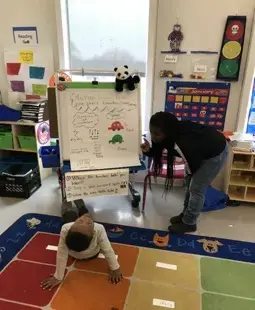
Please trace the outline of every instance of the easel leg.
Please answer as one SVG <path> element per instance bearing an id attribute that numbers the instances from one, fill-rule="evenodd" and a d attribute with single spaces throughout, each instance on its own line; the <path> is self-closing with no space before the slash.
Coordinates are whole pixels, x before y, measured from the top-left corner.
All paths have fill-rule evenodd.
<path id="1" fill-rule="evenodd" d="M 139 192 L 134 189 L 134 183 L 135 185 L 134 176 L 135 171 L 134 173 L 130 173 L 129 176 L 129 190 L 132 197 L 132 201 L 131 203 L 133 208 L 138 208 L 139 206 L 140 200 L 141 202 L 141 197 Z"/>

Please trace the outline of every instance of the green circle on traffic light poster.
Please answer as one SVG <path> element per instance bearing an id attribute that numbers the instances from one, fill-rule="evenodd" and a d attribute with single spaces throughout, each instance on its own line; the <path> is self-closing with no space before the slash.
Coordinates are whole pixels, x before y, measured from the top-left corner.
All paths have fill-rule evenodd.
<path id="1" fill-rule="evenodd" d="M 222 77 L 226 77 L 229 78 L 235 76 L 237 73 L 239 68 L 238 64 L 236 60 L 225 60 L 220 64 L 219 71 Z"/>

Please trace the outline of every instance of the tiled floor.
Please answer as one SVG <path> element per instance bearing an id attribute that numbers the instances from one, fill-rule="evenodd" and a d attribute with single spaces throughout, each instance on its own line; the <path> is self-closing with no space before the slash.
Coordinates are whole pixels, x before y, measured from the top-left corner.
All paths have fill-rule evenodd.
<path id="1" fill-rule="evenodd" d="M 147 205 L 145 213 L 143 214 L 136 210 L 132 210 L 128 197 L 102 197 L 86 200 L 87 204 L 95 220 L 104 222 L 115 223 L 132 226 L 137 226 L 158 229 L 167 229 L 170 217 L 179 213 L 182 209 L 183 193 L 183 188 L 177 188 L 172 191 L 166 199 L 162 196 L 162 187 L 154 187 L 152 193 L 148 192 Z M 227 238 L 246 241 L 254 241 L 255 229 L 255 205 L 246 206 L 232 207 L 220 211 L 203 214 L 200 218 L 198 228 L 198 234 L 210 236 Z M 6 229 L 17 219 L 24 214 L 33 212 L 38 213 L 44 213 L 52 215 L 60 215 L 61 201 L 59 188 L 56 176 L 52 176 L 44 181 L 42 188 L 38 191 L 28 200 L 21 200 L 9 198 L 0 198 L 0 213 L 1 217 L 0 234 Z M 137 184 L 137 188 L 142 195 L 142 186 Z"/>

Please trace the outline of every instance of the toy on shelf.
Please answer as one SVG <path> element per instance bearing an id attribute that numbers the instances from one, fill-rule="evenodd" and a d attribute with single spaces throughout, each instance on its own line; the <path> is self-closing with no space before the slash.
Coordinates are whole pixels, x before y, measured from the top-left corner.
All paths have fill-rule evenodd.
<path id="1" fill-rule="evenodd" d="M 116 77 L 115 81 L 116 85 L 115 86 L 115 90 L 118 92 L 122 92 L 124 88 L 125 85 L 127 89 L 131 91 L 135 90 L 136 86 L 140 81 L 140 77 L 138 75 L 134 74 L 133 75 L 131 74 L 127 65 L 125 65 L 121 67 L 115 67 L 114 69 Z"/>
<path id="2" fill-rule="evenodd" d="M 173 31 L 169 34 L 168 39 L 169 42 L 170 40 L 170 47 L 171 51 L 176 52 L 180 52 L 180 47 L 184 37 L 182 32 L 181 29 L 181 25 L 179 24 L 175 24 L 173 28 Z"/>
<path id="3" fill-rule="evenodd" d="M 175 74 L 173 71 L 169 70 L 161 70 L 160 73 L 160 77 L 163 78 L 183 78 L 183 74 L 181 73 Z"/>
<path id="4" fill-rule="evenodd" d="M 192 73 L 191 75 L 190 73 L 190 78 L 193 79 L 206 79 L 206 75 L 204 74 L 196 74 Z"/>

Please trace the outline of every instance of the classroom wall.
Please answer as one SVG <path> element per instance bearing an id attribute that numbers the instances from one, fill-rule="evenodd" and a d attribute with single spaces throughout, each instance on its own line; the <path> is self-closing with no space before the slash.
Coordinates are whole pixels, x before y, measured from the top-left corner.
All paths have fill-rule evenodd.
<path id="1" fill-rule="evenodd" d="M 225 129 L 231 130 L 235 128 L 237 120 L 242 86 L 247 55 L 247 51 L 251 30 L 252 17 L 255 6 L 254 0 L 216 0 L 212 1 L 196 0 L 152 0 L 154 12 L 153 16 L 156 20 L 156 34 L 154 31 L 151 35 L 155 36 L 155 40 L 151 40 L 152 44 L 155 44 L 154 69 L 150 67 L 150 72 L 153 72 L 151 79 L 154 78 L 153 83 L 147 83 L 153 85 L 152 90 L 152 112 L 156 112 L 160 110 L 164 109 L 165 95 L 165 80 L 159 78 L 159 71 L 163 69 L 171 69 L 175 72 L 180 72 L 188 77 L 191 72 L 194 63 L 200 58 L 208 64 L 209 68 L 217 68 L 218 55 L 214 56 L 194 56 L 180 55 L 176 65 L 164 64 L 164 56 L 159 51 L 169 49 L 168 35 L 171 31 L 174 24 L 178 21 L 182 26 L 183 32 L 185 37 L 182 45 L 182 49 L 187 49 L 204 50 L 209 49 L 219 51 L 226 19 L 227 15 L 247 15 L 248 19 L 245 44 L 239 82 L 232 83 L 230 99 L 225 125 Z M 57 31 L 57 22 L 55 8 L 55 0 L 8 0 L 1 4 L 0 16 L 1 24 L 0 49 L 14 45 L 12 31 L 12 26 L 37 26 L 39 41 L 39 45 L 52 47 L 53 51 L 55 68 L 59 68 L 59 59 Z M 5 89 L 7 86 L 3 57 L 3 53 L 1 53 L 0 60 L 0 89 Z M 246 104 L 243 99 L 242 105 Z"/>
<path id="2" fill-rule="evenodd" d="M 54 0 L 9 0 L 5 1 L 1 0 L 0 19 L 1 23 L 0 46 L 1 53 L 4 48 L 15 45 L 13 39 L 12 26 L 36 26 L 38 34 L 39 46 L 51 47 L 53 51 L 55 68 L 58 68 L 58 53 L 56 25 L 55 2 Z M 7 89 L 7 82 L 5 73 L 3 52 L 0 55 L 0 89 Z"/>
<path id="3" fill-rule="evenodd" d="M 179 55 L 177 64 L 164 64 L 164 56 L 159 52 L 162 50 L 169 50 L 169 42 L 167 39 L 169 34 L 172 30 L 174 23 L 179 22 L 182 26 L 184 37 L 182 48 L 184 50 L 212 50 L 219 51 L 221 46 L 222 38 L 227 16 L 230 15 L 246 15 L 248 19 L 246 30 L 246 34 L 239 82 L 232 82 L 230 98 L 225 125 L 225 129 L 230 130 L 235 129 L 237 120 L 242 86 L 247 55 L 248 45 L 251 32 L 251 26 L 255 4 L 254 0 L 216 0 L 212 1 L 196 0 L 159 0 L 158 9 L 156 46 L 155 68 L 154 79 L 153 113 L 164 109 L 166 79 L 159 79 L 159 73 L 161 69 L 172 70 L 176 73 L 183 73 L 187 78 L 190 74 L 194 64 L 200 60 L 207 63 L 209 70 L 215 68 L 216 70 L 219 56 L 205 55 L 190 56 L 186 55 Z"/>

